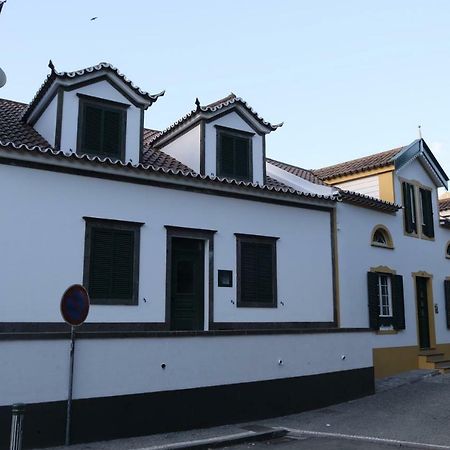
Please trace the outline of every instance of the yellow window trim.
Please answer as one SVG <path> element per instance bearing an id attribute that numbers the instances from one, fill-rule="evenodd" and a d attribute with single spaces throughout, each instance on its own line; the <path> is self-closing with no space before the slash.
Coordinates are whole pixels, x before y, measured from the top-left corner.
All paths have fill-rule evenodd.
<path id="1" fill-rule="evenodd" d="M 372 229 L 371 236 L 371 240 L 370 242 L 371 246 L 376 247 L 390 249 L 394 249 L 393 241 L 392 236 L 387 227 L 382 224 L 378 224 Z M 386 245 L 378 243 L 374 241 L 374 236 L 375 232 L 379 229 L 381 229 L 385 234 L 387 239 L 387 243 Z"/>

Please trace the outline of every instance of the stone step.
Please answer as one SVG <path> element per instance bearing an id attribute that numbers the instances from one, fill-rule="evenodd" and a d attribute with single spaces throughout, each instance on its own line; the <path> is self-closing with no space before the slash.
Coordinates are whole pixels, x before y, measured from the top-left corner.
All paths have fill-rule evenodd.
<path id="1" fill-rule="evenodd" d="M 436 369 L 450 369 L 450 360 L 442 360 L 438 362 L 435 362 L 434 364 Z"/>
<path id="2" fill-rule="evenodd" d="M 427 362 L 439 362 L 445 360 L 446 360 L 444 354 L 443 353 L 439 354 L 426 356 L 427 360 Z"/>
<path id="3" fill-rule="evenodd" d="M 444 353 L 442 352 L 440 352 L 434 349 L 431 349 L 427 350 L 421 350 L 418 355 L 421 356 L 429 356 L 444 355 Z"/>

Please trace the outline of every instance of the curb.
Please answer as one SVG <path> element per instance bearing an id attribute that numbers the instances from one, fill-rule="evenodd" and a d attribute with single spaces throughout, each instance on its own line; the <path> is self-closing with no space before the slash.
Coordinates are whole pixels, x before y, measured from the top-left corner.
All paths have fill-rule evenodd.
<path id="1" fill-rule="evenodd" d="M 138 450 L 165 450 L 190 449 L 205 449 L 221 447 L 227 445 L 236 445 L 242 443 L 252 442 L 272 439 L 284 437 L 288 434 L 288 430 L 281 428 L 277 429 L 273 429 L 269 431 L 257 432 L 252 431 L 217 437 L 169 444 L 141 448 Z"/>

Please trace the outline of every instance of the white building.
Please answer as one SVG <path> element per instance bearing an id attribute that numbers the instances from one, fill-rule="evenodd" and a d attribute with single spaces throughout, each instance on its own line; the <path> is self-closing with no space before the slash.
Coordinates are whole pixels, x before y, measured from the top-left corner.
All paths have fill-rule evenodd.
<path id="1" fill-rule="evenodd" d="M 326 176 L 266 158 L 265 136 L 279 127 L 264 120 L 235 94 L 203 107 L 198 100 L 190 113 L 162 132 L 143 128 L 144 111 L 164 94 L 151 95 L 139 89 L 111 65 L 103 63 L 74 73 L 52 71 L 29 105 L 0 99 L 0 175 L 2 215 L 0 241 L 2 259 L 0 293 L 0 449 L 7 445 L 11 403 L 26 402 L 26 442 L 38 446 L 63 442 L 68 376 L 69 327 L 60 318 L 59 303 L 63 291 L 73 283 L 82 283 L 90 292 L 91 308 L 87 322 L 77 330 L 77 343 L 72 440 L 86 441 L 208 425 L 300 411 L 372 393 L 374 373 L 381 375 L 442 361 L 450 354 L 450 334 L 446 317 L 444 281 L 449 274 L 446 257 L 449 235 L 438 215 L 437 187 L 446 186 L 447 177 L 423 141 L 417 141 L 397 153 L 388 165 L 352 170 L 352 178 Z M 402 214 L 401 182 L 406 181 L 412 201 Z M 418 287 L 422 316 L 417 320 L 414 282 Z M 422 357 L 421 348 L 433 355 Z M 368 280 L 373 292 L 368 297 Z"/>

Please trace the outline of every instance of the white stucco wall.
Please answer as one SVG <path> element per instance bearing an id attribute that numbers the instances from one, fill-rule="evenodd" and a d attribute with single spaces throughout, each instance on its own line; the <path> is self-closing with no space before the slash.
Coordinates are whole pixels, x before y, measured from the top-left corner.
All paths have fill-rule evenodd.
<path id="1" fill-rule="evenodd" d="M 165 318 L 166 258 L 166 225 L 216 230 L 214 264 L 214 319 L 219 322 L 238 321 L 286 322 L 333 321 L 332 271 L 330 230 L 330 217 L 328 212 L 154 187 L 2 165 L 0 169 L 0 200 L 5 213 L 1 220 L 0 249 L 4 263 L 0 275 L 0 318 L 6 322 L 25 322 L 29 321 L 60 322 L 59 303 L 61 295 L 70 284 L 82 282 L 85 232 L 84 216 L 142 222 L 141 235 L 139 306 L 92 306 L 88 320 L 92 322 L 163 322 Z M 278 301 L 285 303 L 277 308 L 236 308 L 236 243 L 234 232 L 277 237 L 277 267 Z M 233 269 L 233 288 L 218 288 L 216 275 L 218 269 Z"/>
<path id="2" fill-rule="evenodd" d="M 432 285 L 433 289 L 433 301 L 438 305 L 439 313 L 434 315 L 437 343 L 450 343 L 450 331 L 446 329 L 445 311 L 444 278 L 450 275 L 450 260 L 445 258 L 445 247 L 450 238 L 450 232 L 438 225 L 437 190 L 433 190 L 435 240 L 432 241 L 405 236 L 403 229 L 403 210 L 398 211 L 396 215 L 387 214 L 342 203 L 338 205 L 337 215 L 338 225 L 338 238 L 341 326 L 352 327 L 368 326 L 369 320 L 367 301 L 367 273 L 371 267 L 387 266 L 403 276 L 405 307 L 406 329 L 395 335 L 382 336 L 372 333 L 373 347 L 383 347 L 417 345 L 416 305 L 415 290 L 412 273 L 425 271 L 433 275 Z M 433 187 L 433 183 L 417 160 L 400 170 L 395 179 L 396 202 L 401 204 L 401 186 L 398 177 L 418 181 L 427 186 Z M 371 232 L 377 224 L 383 224 L 389 229 L 394 242 L 395 250 L 374 247 L 370 246 Z"/>
<path id="3" fill-rule="evenodd" d="M 57 112 L 57 94 L 50 103 L 34 125 L 34 127 L 38 133 L 39 133 L 48 141 L 51 146 L 55 145 L 56 118 Z"/>
<path id="4" fill-rule="evenodd" d="M 159 149 L 172 156 L 198 173 L 200 173 L 200 123 L 196 127 L 178 137 L 168 144 Z"/>
<path id="5" fill-rule="evenodd" d="M 174 338 L 105 339 L 79 340 L 76 345 L 74 380 L 74 399 L 171 390 L 310 375 L 372 366 L 371 351 L 367 344 L 366 333 L 325 333 L 319 334 L 240 336 Z M 69 340 L 53 340 L 49 341 L 0 341 L 0 359 L 2 363 L 0 374 L 0 406 L 21 402 L 32 403 L 63 400 L 67 398 L 69 363 Z M 165 371 L 160 367 L 163 362 L 167 365 Z"/>
<path id="6" fill-rule="evenodd" d="M 255 133 L 255 130 L 246 123 L 237 113 L 234 111 L 215 120 L 205 124 L 205 175 L 216 175 L 217 137 L 217 132 L 216 125 L 244 131 L 256 134 L 252 138 L 252 151 L 253 173 L 253 182 L 263 184 L 263 169 L 265 162 L 263 162 L 263 136 Z"/>
<path id="7" fill-rule="evenodd" d="M 140 145 L 140 108 L 135 106 L 109 83 L 103 80 L 73 90 L 64 92 L 61 138 L 61 149 L 67 151 L 71 150 L 76 151 L 77 145 L 78 118 L 79 106 L 79 102 L 78 93 L 88 95 L 99 98 L 124 103 L 130 105 L 126 112 L 127 116 L 126 125 L 126 137 L 125 160 L 127 163 L 130 159 L 135 163 L 139 163 Z"/>

